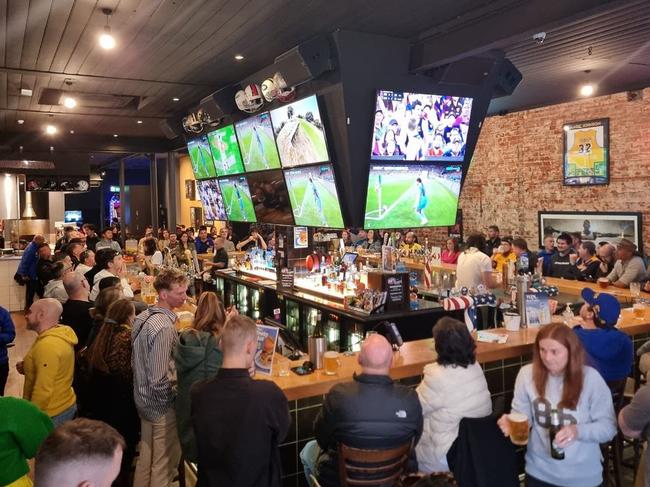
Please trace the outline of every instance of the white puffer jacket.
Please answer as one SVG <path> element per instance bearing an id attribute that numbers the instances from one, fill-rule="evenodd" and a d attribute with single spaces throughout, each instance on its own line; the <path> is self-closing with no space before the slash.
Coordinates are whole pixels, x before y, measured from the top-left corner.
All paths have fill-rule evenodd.
<path id="1" fill-rule="evenodd" d="M 428 473 L 449 470 L 446 458 L 447 452 L 458 435 L 460 420 L 465 417 L 476 418 L 490 415 L 492 411 L 492 403 L 486 380 L 480 365 L 476 363 L 467 367 L 442 366 L 435 362 L 424 367 L 424 378 L 417 390 L 422 407 L 424 419 L 423 434 L 416 447 L 417 460 L 420 471 Z"/>

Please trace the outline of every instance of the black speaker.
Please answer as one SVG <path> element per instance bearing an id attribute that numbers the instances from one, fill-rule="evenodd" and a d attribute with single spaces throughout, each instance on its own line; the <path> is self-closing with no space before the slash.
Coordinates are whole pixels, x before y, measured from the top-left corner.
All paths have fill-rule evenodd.
<path id="1" fill-rule="evenodd" d="M 277 57 L 274 62 L 273 69 L 281 73 L 288 86 L 295 86 L 319 77 L 321 74 L 334 69 L 333 51 L 329 35 L 322 35 L 309 40 L 293 48 Z"/>
<path id="2" fill-rule="evenodd" d="M 522 74 L 509 59 L 504 58 L 501 63 L 497 76 L 496 82 L 493 93 L 493 98 L 497 98 L 511 95 L 522 80 L 523 76 Z"/>
<path id="3" fill-rule="evenodd" d="M 162 132 L 168 139 L 172 140 L 178 137 L 183 134 L 183 130 L 180 122 L 174 119 L 161 120 L 159 125 Z"/>
<path id="4" fill-rule="evenodd" d="M 200 102 L 199 109 L 202 109 L 209 116 L 211 121 L 216 122 L 223 118 L 224 116 L 236 112 L 236 106 L 234 98 L 238 88 L 234 86 L 229 86 L 219 90 L 204 98 Z"/>

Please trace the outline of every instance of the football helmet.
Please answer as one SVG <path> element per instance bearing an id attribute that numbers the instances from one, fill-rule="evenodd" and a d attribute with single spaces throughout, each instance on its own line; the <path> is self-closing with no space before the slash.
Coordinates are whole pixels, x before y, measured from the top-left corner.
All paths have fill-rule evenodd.
<path id="1" fill-rule="evenodd" d="M 276 72 L 273 77 L 273 80 L 277 88 L 278 92 L 276 98 L 281 101 L 285 103 L 294 100 L 296 95 L 293 87 L 289 88 L 285 80 L 280 72 Z"/>
<path id="2" fill-rule="evenodd" d="M 256 112 L 262 107 L 264 103 L 264 99 L 262 96 L 262 92 L 258 84 L 251 83 L 246 86 L 244 90 L 246 97 L 247 104 L 250 112 Z"/>
<path id="3" fill-rule="evenodd" d="M 264 80 L 261 86 L 262 95 L 267 102 L 271 102 L 276 99 L 279 91 L 275 82 L 272 77 Z"/>

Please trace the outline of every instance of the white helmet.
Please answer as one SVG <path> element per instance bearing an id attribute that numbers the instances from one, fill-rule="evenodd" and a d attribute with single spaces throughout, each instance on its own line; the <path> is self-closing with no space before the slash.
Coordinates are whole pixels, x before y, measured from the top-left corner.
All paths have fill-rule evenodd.
<path id="1" fill-rule="evenodd" d="M 276 99 L 277 95 L 278 95 L 279 91 L 276 84 L 272 78 L 267 78 L 269 79 L 264 80 L 261 86 L 262 95 L 267 102 L 271 102 Z"/>
<path id="2" fill-rule="evenodd" d="M 244 91 L 245 90 L 240 90 L 236 92 L 235 97 L 235 102 L 238 109 L 242 111 L 247 111 L 248 108 L 247 103 L 246 95 Z"/>
<path id="3" fill-rule="evenodd" d="M 280 72 L 276 72 L 273 77 L 273 80 L 277 88 L 277 93 L 276 98 L 282 102 L 286 103 L 291 101 L 295 99 L 296 94 L 294 88 L 288 88 L 285 80 Z"/>
<path id="4" fill-rule="evenodd" d="M 252 113 L 258 111 L 262 107 L 264 103 L 264 99 L 259 85 L 253 83 L 247 85 L 244 90 L 246 96 L 246 100 L 248 107 L 248 111 Z"/>

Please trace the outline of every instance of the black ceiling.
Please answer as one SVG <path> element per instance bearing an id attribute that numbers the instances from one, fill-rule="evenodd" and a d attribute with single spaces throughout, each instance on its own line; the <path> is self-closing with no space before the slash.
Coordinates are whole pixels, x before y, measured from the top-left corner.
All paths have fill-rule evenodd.
<path id="1" fill-rule="evenodd" d="M 591 69 L 590 79 L 598 83 L 600 93 L 650 85 L 649 51 L 650 6 L 647 0 L 628 1 L 582 0 L 563 2 L 508 0 L 411 0 L 404 2 L 373 0 L 0 0 L 0 132 L 40 132 L 46 123 L 55 123 L 61 130 L 57 137 L 71 138 L 86 134 L 127 137 L 162 137 L 159 122 L 197 104 L 199 99 L 272 63 L 275 57 L 314 35 L 344 29 L 407 38 L 416 43 L 434 43 L 444 59 L 444 54 L 501 47 L 524 75 L 524 80 L 513 96 L 494 100 L 490 112 L 525 108 L 575 98 L 578 83 L 585 76 L 582 70 Z M 82 94 L 88 105 L 69 110 L 59 105 L 40 105 L 39 99 L 47 88 Z M 115 10 L 109 22 L 118 44 L 113 51 L 103 51 L 96 40 L 107 20 L 100 10 L 107 7 Z M 549 3 L 563 4 L 563 8 L 531 18 L 529 5 L 542 6 Z M 532 41 L 531 33 L 545 28 L 549 36 L 541 47 Z M 19 96 L 21 87 L 33 90 L 32 97 Z M 468 44 L 456 41 L 465 31 Z M 245 55 L 243 62 L 234 61 L 235 53 Z M 482 34 L 480 45 L 469 45 Z M 114 104 L 108 95 L 119 95 Z M 101 96 L 93 103 L 93 94 Z"/>

